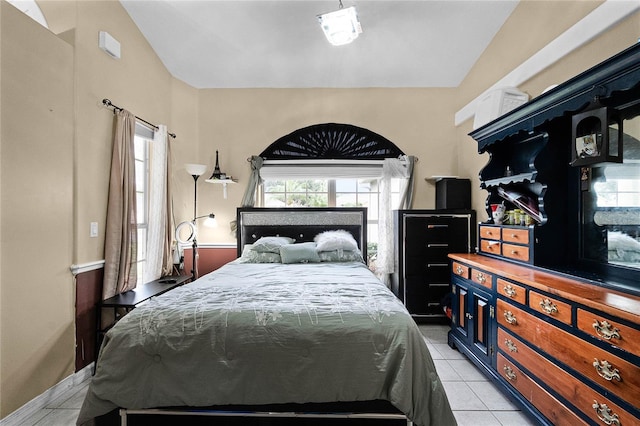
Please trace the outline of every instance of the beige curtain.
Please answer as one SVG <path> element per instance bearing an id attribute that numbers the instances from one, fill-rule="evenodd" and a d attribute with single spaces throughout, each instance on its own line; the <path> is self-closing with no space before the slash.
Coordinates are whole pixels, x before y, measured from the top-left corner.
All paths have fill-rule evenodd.
<path id="1" fill-rule="evenodd" d="M 116 119 L 113 146 L 105 238 L 105 264 L 103 286 L 103 300 L 136 287 L 137 277 L 137 227 L 134 140 L 136 116 L 125 110 L 114 112 Z"/>

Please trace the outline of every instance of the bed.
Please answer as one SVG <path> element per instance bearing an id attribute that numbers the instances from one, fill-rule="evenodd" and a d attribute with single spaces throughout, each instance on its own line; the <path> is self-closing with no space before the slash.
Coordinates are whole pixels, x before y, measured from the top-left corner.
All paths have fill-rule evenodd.
<path id="1" fill-rule="evenodd" d="M 149 415 L 207 417 L 207 424 L 229 424 L 232 417 L 242 417 L 245 425 L 250 417 L 274 416 L 283 420 L 275 424 L 307 424 L 304 419 L 383 419 L 421 426 L 456 424 L 443 388 L 420 331 L 398 298 L 366 267 L 366 208 L 265 209 L 240 208 L 237 213 L 239 258 L 189 284 L 158 296 L 126 315 L 106 334 L 77 424 L 88 425 L 118 411 L 123 424 Z M 294 418 L 293 423 L 285 423 L 284 418 Z M 224 416 L 224 423 L 213 423 Z"/>

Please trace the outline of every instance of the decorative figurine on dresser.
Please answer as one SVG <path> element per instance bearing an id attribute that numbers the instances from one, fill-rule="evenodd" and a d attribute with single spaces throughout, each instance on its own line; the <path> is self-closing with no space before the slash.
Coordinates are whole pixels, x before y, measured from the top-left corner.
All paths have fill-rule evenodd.
<path id="1" fill-rule="evenodd" d="M 481 187 L 487 190 L 486 219 L 478 225 L 478 254 L 451 253 L 452 317 L 449 344 L 464 353 L 514 401 L 537 422 L 544 425 L 606 425 L 627 426 L 640 424 L 640 43 L 624 51 L 470 133 L 477 142 L 479 153 L 490 152 L 490 160 L 480 173 Z"/>

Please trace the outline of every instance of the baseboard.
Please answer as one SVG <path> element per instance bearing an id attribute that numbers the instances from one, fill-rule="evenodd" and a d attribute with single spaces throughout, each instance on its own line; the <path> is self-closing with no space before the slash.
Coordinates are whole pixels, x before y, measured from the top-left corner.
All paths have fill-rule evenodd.
<path id="1" fill-rule="evenodd" d="M 94 363 L 91 363 L 79 371 L 67 377 L 55 385 L 25 404 L 21 407 L 4 418 L 0 420 L 0 426 L 19 426 L 23 424 L 26 419 L 41 409 L 45 408 L 68 390 L 90 378 L 93 372 Z"/>

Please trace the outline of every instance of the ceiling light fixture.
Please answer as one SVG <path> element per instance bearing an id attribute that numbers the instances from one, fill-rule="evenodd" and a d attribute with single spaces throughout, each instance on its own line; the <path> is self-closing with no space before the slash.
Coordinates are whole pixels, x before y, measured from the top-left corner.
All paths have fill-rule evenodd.
<path id="1" fill-rule="evenodd" d="M 339 0 L 339 10 L 324 14 L 318 15 L 317 17 L 326 37 L 331 44 L 337 46 L 348 44 L 355 40 L 362 32 L 362 28 L 358 18 L 357 12 L 355 6 L 343 8 L 342 0 Z"/>

